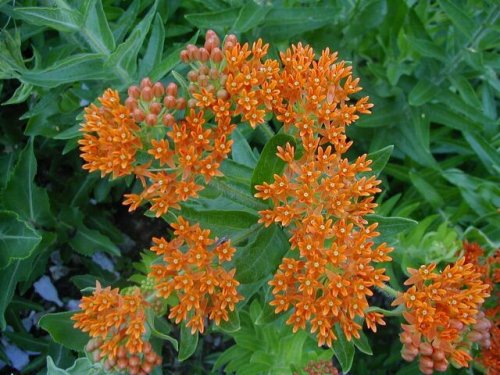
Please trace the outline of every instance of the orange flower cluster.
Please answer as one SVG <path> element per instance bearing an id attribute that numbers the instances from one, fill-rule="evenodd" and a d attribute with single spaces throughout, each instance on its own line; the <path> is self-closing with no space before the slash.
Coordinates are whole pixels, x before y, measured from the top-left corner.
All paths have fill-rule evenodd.
<path id="1" fill-rule="evenodd" d="M 402 324 L 403 332 L 400 336 L 404 347 L 402 355 L 405 360 L 412 361 L 420 354 L 420 371 L 425 374 L 432 374 L 434 370 L 439 371 L 445 371 L 450 361 L 457 367 L 467 367 L 471 358 L 470 349 L 473 342 L 488 339 L 489 322 L 478 310 L 488 295 L 489 286 L 482 282 L 481 275 L 475 269 L 473 264 L 469 263 L 465 264 L 465 258 L 461 257 L 455 264 L 446 266 L 442 272 L 438 273 L 433 272 L 436 265 L 423 266 L 418 270 L 408 269 L 411 276 L 404 284 L 412 286 L 406 291 L 396 298 L 392 305 L 405 305 L 404 317 L 409 324 Z"/>
<path id="2" fill-rule="evenodd" d="M 488 320 L 481 325 L 490 326 L 489 334 L 480 336 L 479 333 L 473 333 L 480 345 L 480 353 L 478 359 L 480 363 L 484 366 L 488 375 L 495 375 L 500 374 L 500 307 L 498 304 L 500 297 L 500 290 L 498 286 L 500 282 L 500 251 L 496 250 L 492 255 L 487 256 L 482 248 L 476 243 L 463 242 L 465 262 L 472 263 L 476 271 L 482 275 L 482 280 L 491 287 L 493 291 L 491 298 L 485 303 L 491 306 L 480 313 L 483 320 Z"/>
<path id="3" fill-rule="evenodd" d="M 388 254 L 392 249 L 384 243 L 375 247 L 374 240 L 379 234 L 376 230 L 377 224 L 369 225 L 363 216 L 375 212 L 374 194 L 380 191 L 376 177 L 360 176 L 371 171 L 365 154 L 352 163 L 342 155 L 353 145 L 346 137 L 346 126 L 358 118 L 357 113 L 368 113 L 371 106 L 366 97 L 351 106 L 349 96 L 360 90 L 357 79 L 353 81 L 350 67 L 346 67 L 344 62 L 335 63 L 337 56 L 326 49 L 317 61 L 312 48 L 299 44 L 281 54 L 283 68 L 273 65 L 273 89 L 278 94 L 270 102 L 277 119 L 282 122 L 289 133 L 300 138 L 299 152 L 290 144 L 278 148 L 277 156 L 287 164 L 283 175 L 274 175 L 274 182 L 256 186 L 258 198 L 271 201 L 274 208 L 262 211 L 260 222 L 268 226 L 276 222 L 289 229 L 291 246 L 299 250 L 299 259 L 285 258 L 270 284 L 273 288 L 274 299 L 271 303 L 277 313 L 294 309 L 287 323 L 293 325 L 293 330 L 304 329 L 309 321 L 311 332 L 317 333 L 319 345 L 326 344 L 330 347 L 335 337 L 333 326 L 339 323 L 347 338 L 358 337 L 362 327 L 355 321 L 355 317 L 363 317 L 370 328 L 376 331 L 376 324 L 385 324 L 380 314 L 365 312 L 369 306 L 367 298 L 373 294 L 371 289 L 375 286 L 381 287 L 388 279 L 383 268 L 375 268 L 372 264 L 391 260 Z M 236 58 L 247 56 L 244 46 Z"/>
<path id="4" fill-rule="evenodd" d="M 145 341 L 146 327 L 146 312 L 147 303 L 138 289 L 128 295 L 121 295 L 117 289 L 103 288 L 98 281 L 96 288 L 92 296 L 82 298 L 80 305 L 82 312 L 74 314 L 72 318 L 75 322 L 74 326 L 94 338 L 87 346 L 87 350 L 93 353 L 95 361 L 103 360 L 106 368 L 122 371 L 126 370 L 132 375 L 143 375 L 148 374 L 157 366 L 161 364 L 162 360 L 152 349 L 150 343 Z"/>
<path id="5" fill-rule="evenodd" d="M 101 107 L 92 104 L 85 109 L 84 121 L 81 130 L 84 134 L 83 139 L 79 140 L 81 156 L 87 163 L 82 167 L 90 172 L 100 171 L 102 176 L 112 174 L 114 178 L 128 175 L 133 172 L 136 153 L 142 146 L 141 140 L 137 133 L 140 129 L 133 119 L 128 108 L 121 104 L 118 92 L 108 89 L 99 100 Z"/>
<path id="6" fill-rule="evenodd" d="M 227 271 L 222 267 L 222 263 L 230 261 L 235 251 L 228 241 L 218 241 L 210 238 L 210 231 L 202 229 L 198 224 L 192 225 L 179 216 L 177 223 L 171 224 L 174 229 L 175 238 L 170 241 L 160 238 L 153 238 L 155 245 L 150 249 L 162 257 L 162 263 L 152 265 L 149 277 L 156 281 L 155 287 L 159 297 L 168 298 L 173 292 L 180 302 L 170 310 L 169 318 L 174 320 L 177 324 L 183 321 L 187 322 L 186 326 L 191 328 L 192 333 L 204 331 L 204 320 L 206 316 L 218 325 L 223 321 L 229 321 L 229 311 L 234 311 L 236 304 L 243 298 L 237 291 L 238 282 L 234 279 L 235 269 Z"/>

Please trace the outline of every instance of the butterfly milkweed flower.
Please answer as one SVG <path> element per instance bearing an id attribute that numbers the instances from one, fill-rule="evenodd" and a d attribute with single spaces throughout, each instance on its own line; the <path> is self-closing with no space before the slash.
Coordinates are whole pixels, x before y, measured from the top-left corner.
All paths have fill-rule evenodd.
<path id="1" fill-rule="evenodd" d="M 357 318 L 363 318 L 370 329 L 376 331 L 376 325 L 385 324 L 380 314 L 367 311 L 374 286 L 382 287 L 388 279 L 383 268 L 377 267 L 373 264 L 392 260 L 388 255 L 392 249 L 384 243 L 376 245 L 377 223 L 368 223 L 365 216 L 374 212 L 376 206 L 373 195 L 379 192 L 380 181 L 370 174 L 370 161 L 365 154 L 352 161 L 344 156 L 353 143 L 346 137 L 346 127 L 355 121 L 360 113 L 369 113 L 372 106 L 365 97 L 353 102 L 351 96 L 361 90 L 345 62 L 336 62 L 337 54 L 325 49 L 317 60 L 311 47 L 299 44 L 281 53 L 281 65 L 276 67 L 274 78 L 277 84 L 272 88 L 280 94 L 271 102 L 276 118 L 283 123 L 286 132 L 298 138 L 300 142 L 298 146 L 287 144 L 277 149 L 277 156 L 286 163 L 283 174 L 274 174 L 274 181 L 256 185 L 256 197 L 270 201 L 272 208 L 261 211 L 260 222 L 267 226 L 277 223 L 288 229 L 292 249 L 298 249 L 298 258 L 285 258 L 270 283 L 274 299 L 271 303 L 276 312 L 293 311 L 286 323 L 293 326 L 293 331 L 307 328 L 318 337 L 318 345 L 331 345 L 336 338 L 333 328 L 338 323 L 348 340 L 360 337 L 361 326 Z"/>
<path id="2" fill-rule="evenodd" d="M 75 322 L 74 327 L 89 334 L 92 338 L 86 348 L 88 352 L 92 352 L 95 361 L 103 361 L 103 366 L 108 370 L 122 371 L 127 370 L 132 375 L 148 374 L 157 366 L 161 364 L 162 360 L 152 349 L 151 344 L 145 339 L 146 331 L 146 309 L 148 305 L 138 288 L 134 288 L 134 292 L 124 295 L 120 294 L 119 289 L 103 288 L 98 281 L 95 290 L 91 296 L 83 297 L 80 304 L 82 311 L 74 314 L 72 318 Z"/>
<path id="3" fill-rule="evenodd" d="M 479 310 L 484 301 L 489 295 L 489 286 L 481 280 L 481 274 L 477 272 L 473 264 L 465 262 L 465 258 L 461 257 L 455 264 L 448 265 L 440 272 L 435 272 L 436 264 L 424 265 L 417 270 L 409 268 L 410 277 L 404 284 L 410 286 L 408 290 L 396 298 L 392 305 L 404 305 L 405 309 L 403 315 L 407 323 L 402 325 L 403 331 L 400 336 L 403 347 L 402 357 L 409 362 L 419 356 L 420 371 L 425 374 L 431 374 L 435 371 L 446 371 L 450 362 L 456 367 L 468 367 L 468 363 L 472 358 L 470 352 L 472 343 L 488 338 L 489 334 L 490 323 Z"/>
<path id="4" fill-rule="evenodd" d="M 236 304 L 244 298 L 237 291 L 238 281 L 234 278 L 235 268 L 229 271 L 222 267 L 222 264 L 231 260 L 235 250 L 228 241 L 218 241 L 210 238 L 210 230 L 200 228 L 198 224 L 191 224 L 180 216 L 176 223 L 171 224 L 174 229 L 174 238 L 169 241 L 163 238 L 153 238 L 154 246 L 150 249 L 161 257 L 161 262 L 152 265 L 149 277 L 156 281 L 155 289 L 159 297 L 167 298 L 173 294 L 178 298 L 178 304 L 170 309 L 169 318 L 178 323 L 184 321 L 193 334 L 197 332 L 203 333 L 205 326 L 204 321 L 207 317 L 218 325 L 223 321 L 229 321 L 229 311 L 234 311 Z"/>

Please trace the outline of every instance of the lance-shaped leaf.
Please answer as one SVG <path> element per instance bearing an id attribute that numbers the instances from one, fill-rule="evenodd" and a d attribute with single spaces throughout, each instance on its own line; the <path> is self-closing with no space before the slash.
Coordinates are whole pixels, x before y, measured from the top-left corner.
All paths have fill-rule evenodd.
<path id="1" fill-rule="evenodd" d="M 78 329 L 74 328 L 74 322 L 71 318 L 75 312 L 70 311 L 66 312 L 47 314 L 42 317 L 39 322 L 39 326 L 49 333 L 54 341 L 72 350 L 79 351 L 83 351 L 84 347 L 89 340 L 89 336 Z"/>

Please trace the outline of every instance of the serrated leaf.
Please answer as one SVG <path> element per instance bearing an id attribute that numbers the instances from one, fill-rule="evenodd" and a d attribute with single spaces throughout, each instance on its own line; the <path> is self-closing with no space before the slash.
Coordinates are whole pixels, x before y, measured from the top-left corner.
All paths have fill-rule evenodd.
<path id="1" fill-rule="evenodd" d="M 250 0 L 241 8 L 237 18 L 232 27 L 235 32 L 243 33 L 253 29 L 259 25 L 265 18 L 267 14 L 272 8 L 271 6 L 257 4 L 254 0 Z"/>
<path id="2" fill-rule="evenodd" d="M 428 81 L 423 79 L 418 81 L 418 82 L 413 88 L 410 92 L 408 98 L 409 104 L 413 106 L 419 106 L 424 104 L 431 100 L 436 94 L 438 90 L 435 85 Z"/>
<path id="3" fill-rule="evenodd" d="M 181 361 L 188 359 L 196 350 L 198 342 L 198 333 L 192 334 L 190 328 L 187 328 L 184 323 L 181 326 L 180 340 L 180 344 L 178 358 Z"/>
<path id="4" fill-rule="evenodd" d="M 35 185 L 34 181 L 37 170 L 37 165 L 33 149 L 33 139 L 31 139 L 21 153 L 17 164 L 6 186 L 4 193 L 7 198 L 3 206 L 8 210 L 16 212 L 20 218 L 33 224 L 42 225 L 51 225 L 53 221 L 47 192 L 43 189 Z"/>
<path id="5" fill-rule="evenodd" d="M 234 264 L 236 268 L 236 279 L 244 284 L 253 283 L 264 279 L 273 273 L 277 268 L 281 262 L 283 256 L 289 249 L 289 244 L 286 237 L 281 229 L 274 225 L 267 228 L 262 227 L 253 238 L 255 239 L 243 247 L 239 247 L 234 258 Z"/>
<path id="6" fill-rule="evenodd" d="M 352 366 L 355 352 L 354 345 L 353 341 L 348 341 L 344 333 L 337 323 L 335 326 L 335 332 L 337 339 L 333 343 L 333 348 L 335 355 L 339 362 L 341 366 L 343 373 L 348 373 Z"/>
<path id="7" fill-rule="evenodd" d="M 49 333 L 54 341 L 69 349 L 81 352 L 83 352 L 85 346 L 89 340 L 89 336 L 81 331 L 73 327 L 75 323 L 71 318 L 76 312 L 69 311 L 67 312 L 45 314 L 39 321 L 39 326 Z"/>
<path id="8" fill-rule="evenodd" d="M 256 193 L 255 185 L 259 185 L 265 182 L 271 183 L 274 178 L 274 174 L 280 174 L 285 167 L 286 163 L 276 155 L 278 146 L 284 147 L 289 142 L 291 146 L 295 146 L 295 140 L 292 136 L 284 134 L 277 134 L 270 139 L 266 144 L 263 149 L 257 164 L 253 173 L 251 182 L 252 194 Z"/>
<path id="9" fill-rule="evenodd" d="M 30 256 L 41 240 L 40 234 L 27 223 L 19 219 L 18 215 L 13 212 L 7 211 L 0 211 L 0 270 L 6 267 L 16 260 L 24 259 Z"/>

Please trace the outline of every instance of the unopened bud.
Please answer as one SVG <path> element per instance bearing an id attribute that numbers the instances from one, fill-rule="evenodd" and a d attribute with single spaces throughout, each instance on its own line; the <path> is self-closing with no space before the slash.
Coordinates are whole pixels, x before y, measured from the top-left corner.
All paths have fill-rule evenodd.
<path id="1" fill-rule="evenodd" d="M 125 106 L 131 111 L 133 111 L 136 107 L 137 109 L 137 103 L 136 99 L 132 97 L 128 97 L 125 101 Z"/>
<path id="2" fill-rule="evenodd" d="M 188 72 L 187 77 L 189 81 L 193 82 L 197 80 L 198 76 L 199 75 L 197 71 L 193 70 L 192 70 Z"/>
<path id="3" fill-rule="evenodd" d="M 174 123 L 175 125 L 175 119 L 173 115 L 168 113 L 164 115 L 163 115 L 162 119 L 162 123 L 166 126 L 172 126 Z"/>
<path id="4" fill-rule="evenodd" d="M 152 100 L 153 98 L 153 92 L 151 87 L 147 86 L 141 90 L 141 96 L 142 100 L 148 102 Z"/>
<path id="5" fill-rule="evenodd" d="M 149 77 L 146 77 L 142 79 L 140 85 L 141 89 L 144 89 L 146 87 L 152 87 L 152 82 Z"/>
<path id="6" fill-rule="evenodd" d="M 178 87 L 176 83 L 172 82 L 168 84 L 167 87 L 166 91 L 168 95 L 175 96 L 173 97 L 177 96 L 178 92 Z"/>
<path id="7" fill-rule="evenodd" d="M 144 121 L 145 117 L 145 115 L 143 111 L 141 109 L 137 108 L 133 111 L 133 115 L 135 122 L 140 122 Z"/>
<path id="8" fill-rule="evenodd" d="M 202 46 L 199 50 L 200 57 L 200 61 L 204 62 L 208 61 L 210 57 L 210 52 L 209 54 L 208 50 L 203 47 Z"/>
<path id="9" fill-rule="evenodd" d="M 152 126 L 156 125 L 157 123 L 157 115 L 152 113 L 151 113 L 146 116 L 146 120 L 145 121 L 147 125 Z"/>
<path id="10" fill-rule="evenodd" d="M 188 63 L 190 59 L 189 58 L 189 54 L 187 50 L 182 50 L 180 53 L 180 58 L 182 62 L 187 63 Z"/>
<path id="11" fill-rule="evenodd" d="M 196 107 L 197 101 L 198 100 L 191 98 L 193 99 L 189 99 L 187 103 L 187 105 L 189 108 L 193 108 Z"/>
<path id="12" fill-rule="evenodd" d="M 176 106 L 176 100 L 174 96 L 168 95 L 169 96 L 165 96 L 163 102 L 166 108 L 169 109 L 174 109 Z"/>
<path id="13" fill-rule="evenodd" d="M 432 356 L 433 360 L 439 362 L 440 362 L 446 359 L 445 353 L 443 350 L 439 349 L 434 349 Z"/>
<path id="14" fill-rule="evenodd" d="M 421 354 L 425 356 L 429 356 L 432 355 L 433 351 L 433 348 L 431 344 L 424 342 L 422 342 L 419 346 L 419 350 Z"/>
<path id="15" fill-rule="evenodd" d="M 176 108 L 180 110 L 185 109 L 186 107 L 186 100 L 183 98 L 178 98 L 176 101 Z"/>
<path id="16" fill-rule="evenodd" d="M 229 94 L 226 90 L 222 89 L 221 89 L 217 91 L 217 98 L 224 100 L 230 99 L 229 98 Z"/>
<path id="17" fill-rule="evenodd" d="M 162 106 L 161 104 L 157 102 L 152 102 L 149 107 L 149 111 L 154 114 L 157 115 L 161 112 L 162 108 Z"/>
<path id="18" fill-rule="evenodd" d="M 216 47 L 211 50 L 210 58 L 213 62 L 218 63 L 219 63 L 223 60 L 224 56 L 220 48 Z"/>
<path id="19" fill-rule="evenodd" d="M 438 362 L 434 362 L 434 370 L 440 372 L 444 372 L 447 370 L 448 366 L 448 362 L 446 361 L 440 361 Z"/>
<path id="20" fill-rule="evenodd" d="M 140 95 L 141 91 L 139 87 L 134 85 L 135 86 L 130 86 L 128 89 L 128 96 L 137 99 L 141 96 Z"/>
<path id="21" fill-rule="evenodd" d="M 162 83 L 160 82 L 156 82 L 153 86 L 153 93 L 155 97 L 159 98 L 163 96 L 164 95 L 165 89 Z"/>

